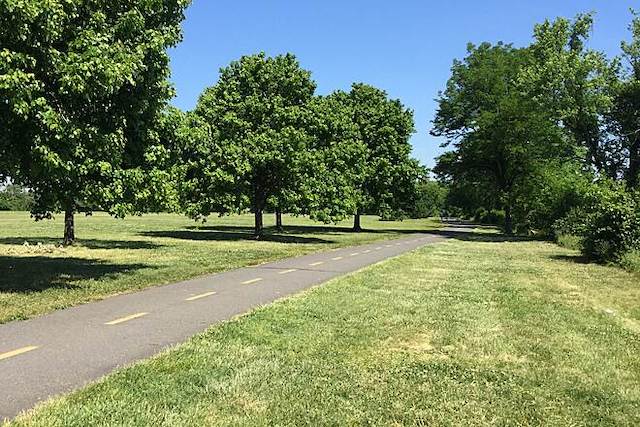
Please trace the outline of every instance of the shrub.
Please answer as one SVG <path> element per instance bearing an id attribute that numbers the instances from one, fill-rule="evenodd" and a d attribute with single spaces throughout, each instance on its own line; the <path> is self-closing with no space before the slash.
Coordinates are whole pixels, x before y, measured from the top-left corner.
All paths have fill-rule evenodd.
<path id="1" fill-rule="evenodd" d="M 583 254 L 596 261 L 613 262 L 620 262 L 627 253 L 640 249 L 640 193 L 629 192 L 620 184 L 605 183 L 595 186 L 587 195 L 587 201 L 584 206 L 576 207 L 563 219 L 557 222 L 555 228 L 556 236 L 567 235 L 581 236 Z"/>
<path id="2" fill-rule="evenodd" d="M 625 253 L 622 257 L 620 261 L 620 265 L 627 270 L 634 272 L 640 272 L 640 249 L 636 249 L 629 252 Z"/>
<path id="3" fill-rule="evenodd" d="M 505 215 L 504 211 L 495 209 L 487 211 L 485 208 L 480 208 L 476 210 L 474 217 L 474 221 L 480 224 L 487 225 L 503 226 L 505 222 Z"/>

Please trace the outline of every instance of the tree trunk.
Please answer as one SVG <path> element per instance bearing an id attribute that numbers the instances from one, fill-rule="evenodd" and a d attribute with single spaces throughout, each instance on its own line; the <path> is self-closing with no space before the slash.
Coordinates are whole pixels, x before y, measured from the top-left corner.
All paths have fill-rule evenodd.
<path id="1" fill-rule="evenodd" d="M 362 231 L 361 222 L 361 215 L 359 211 L 357 211 L 354 216 L 354 222 L 353 231 L 357 232 L 361 232 Z"/>
<path id="2" fill-rule="evenodd" d="M 636 137 L 629 149 L 629 165 L 627 177 L 627 182 L 630 188 L 640 188 L 640 137 Z"/>
<path id="3" fill-rule="evenodd" d="M 263 213 L 262 209 L 260 209 L 256 208 L 254 212 L 255 219 L 254 234 L 255 238 L 260 238 L 263 234 Z"/>
<path id="4" fill-rule="evenodd" d="M 64 231 L 64 239 L 63 243 L 65 246 L 72 245 L 75 241 L 74 216 L 74 212 L 73 208 L 68 208 L 65 210 Z"/>
<path id="5" fill-rule="evenodd" d="M 512 209 L 511 204 L 512 203 L 508 202 L 505 207 L 505 233 L 508 235 L 513 235 L 513 226 Z"/>
<path id="6" fill-rule="evenodd" d="M 281 208 L 276 208 L 275 212 L 276 222 L 276 228 L 278 232 L 283 232 L 282 213 L 280 209 Z"/>

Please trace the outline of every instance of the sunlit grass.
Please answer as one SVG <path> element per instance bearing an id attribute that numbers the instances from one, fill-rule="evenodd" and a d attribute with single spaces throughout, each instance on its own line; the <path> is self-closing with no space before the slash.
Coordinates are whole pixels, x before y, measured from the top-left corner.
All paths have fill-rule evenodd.
<path id="1" fill-rule="evenodd" d="M 341 246 L 354 245 L 395 237 L 412 230 L 423 231 L 440 226 L 435 220 L 409 220 L 401 222 L 382 222 L 373 217 L 363 217 L 363 226 L 370 231 L 362 233 L 349 232 L 350 222 L 328 227 L 303 218 L 284 217 L 286 228 L 284 233 L 273 234 L 273 229 L 268 229 L 266 238 L 258 242 L 251 237 L 253 217 L 249 215 L 212 218 L 204 226 L 179 215 L 149 215 L 118 220 L 101 213 L 87 218 L 78 214 L 76 228 L 78 243 L 75 247 L 60 247 L 63 226 L 62 217 L 52 221 L 33 222 L 26 212 L 0 212 L 0 323 L 34 316 L 54 310 L 124 292 L 128 292 L 154 285 L 165 284 L 192 277 Z M 270 215 L 266 219 L 266 226 L 273 226 L 274 219 Z"/>
<path id="2" fill-rule="evenodd" d="M 601 425 L 640 426 L 640 277 L 617 268 L 582 263 L 576 252 L 543 242 L 503 241 L 499 237 L 485 234 L 473 238 L 433 245 L 374 266 L 215 327 L 171 351 L 117 373 L 81 391 L 39 407 L 16 422 L 15 426 L 110 425 L 171 426 L 266 425 L 542 425 L 546 426 Z"/>

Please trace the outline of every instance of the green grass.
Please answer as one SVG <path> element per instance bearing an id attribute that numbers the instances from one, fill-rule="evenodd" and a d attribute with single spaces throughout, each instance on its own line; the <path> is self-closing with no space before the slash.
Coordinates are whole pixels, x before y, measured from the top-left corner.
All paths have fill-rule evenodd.
<path id="1" fill-rule="evenodd" d="M 453 240 L 419 250 L 385 262 L 222 324 L 159 356 L 116 373 L 76 393 L 52 401 L 19 418 L 12 426 L 161 425 L 172 426 L 265 425 L 543 425 L 548 426 L 599 425 L 640 426 L 640 277 L 618 268 L 582 263 L 576 252 L 543 242 L 507 241 L 495 235 L 479 234 L 472 239 Z"/>
<path id="2" fill-rule="evenodd" d="M 255 241 L 251 236 L 253 217 L 249 215 L 213 218 L 202 227 L 184 217 L 176 215 L 149 215 L 118 220 L 101 213 L 90 217 L 78 216 L 76 226 L 78 245 L 64 249 L 60 244 L 62 233 L 62 220 L 35 222 L 24 212 L 0 212 L 0 323 L 31 317 L 55 310 L 125 292 L 129 292 L 156 285 L 169 283 L 197 276 L 341 246 L 362 244 L 376 240 L 392 238 L 413 230 L 422 231 L 440 226 L 433 220 L 409 220 L 401 222 L 381 222 L 372 217 L 363 217 L 363 226 L 370 231 L 362 233 L 349 232 L 350 223 L 346 222 L 336 227 L 326 227 L 302 218 L 285 217 L 286 231 L 280 234 L 273 234 L 271 228 L 263 241 Z M 273 217 L 267 216 L 266 225 L 272 225 Z"/>

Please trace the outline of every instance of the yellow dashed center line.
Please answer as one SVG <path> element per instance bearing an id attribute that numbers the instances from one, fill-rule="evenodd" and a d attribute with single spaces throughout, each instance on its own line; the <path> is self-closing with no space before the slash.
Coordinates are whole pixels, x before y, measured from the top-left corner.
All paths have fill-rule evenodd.
<path id="1" fill-rule="evenodd" d="M 384 248 L 382 247 L 376 247 L 375 250 L 381 250 Z"/>
<path id="2" fill-rule="evenodd" d="M 28 346 L 21 348 L 4 353 L 0 353 L 0 360 L 2 360 L 17 356 L 31 351 L 36 349 L 40 347 L 36 346 Z"/>
<path id="3" fill-rule="evenodd" d="M 332 258 L 333 262 L 334 261 L 342 260 L 344 258 L 341 256 L 336 257 Z"/>
<path id="4" fill-rule="evenodd" d="M 193 296 L 185 299 L 185 301 L 193 301 L 204 298 L 210 296 L 217 294 L 213 291 L 211 292 L 209 292 Z"/>
<path id="5" fill-rule="evenodd" d="M 388 244 L 384 246 L 387 248 L 391 248 L 393 246 Z"/>
<path id="6" fill-rule="evenodd" d="M 243 285 L 246 285 L 255 283 L 259 282 L 263 280 L 262 278 L 256 278 L 254 279 L 253 279 L 242 282 Z"/>
<path id="7" fill-rule="evenodd" d="M 370 250 L 366 250 L 362 252 L 365 254 L 369 253 L 372 251 Z"/>
<path id="8" fill-rule="evenodd" d="M 149 314 L 148 312 L 141 312 L 117 319 L 105 323 L 105 325 L 115 325 L 139 318 Z"/>
<path id="9" fill-rule="evenodd" d="M 278 273 L 278 274 L 282 275 L 291 273 L 297 271 L 297 269 L 288 269 L 290 270 L 285 270 Z"/>
<path id="10" fill-rule="evenodd" d="M 323 261 L 319 261 L 319 262 L 310 263 L 309 266 L 318 266 L 324 264 L 324 262 Z"/>
<path id="11" fill-rule="evenodd" d="M 355 252 L 355 253 L 350 254 L 350 256 L 356 256 L 360 254 L 359 252 Z"/>

